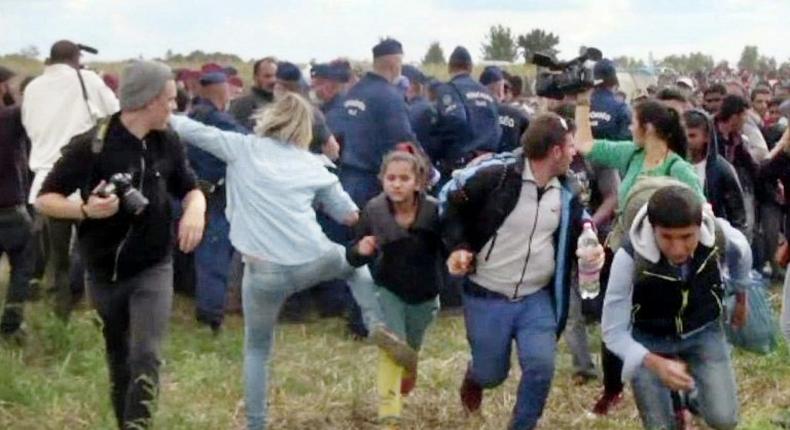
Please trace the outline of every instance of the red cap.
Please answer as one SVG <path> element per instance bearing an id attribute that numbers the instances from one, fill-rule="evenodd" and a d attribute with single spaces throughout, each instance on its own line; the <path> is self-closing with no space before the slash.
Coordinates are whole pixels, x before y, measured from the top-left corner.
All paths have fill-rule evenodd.
<path id="1" fill-rule="evenodd" d="M 201 66 L 201 71 L 204 75 L 206 73 L 219 72 L 224 72 L 224 68 L 218 64 L 216 63 L 208 63 Z"/>
<path id="2" fill-rule="evenodd" d="M 232 76 L 228 78 L 228 84 L 241 88 L 244 88 L 243 81 L 240 77 L 236 76 Z"/>

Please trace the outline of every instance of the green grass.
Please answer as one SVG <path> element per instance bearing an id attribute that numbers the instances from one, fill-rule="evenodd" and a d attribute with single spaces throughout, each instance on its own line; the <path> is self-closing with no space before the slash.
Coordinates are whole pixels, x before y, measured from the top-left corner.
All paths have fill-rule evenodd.
<path id="1" fill-rule="evenodd" d="M 13 430 L 112 429 L 114 424 L 108 398 L 108 380 L 101 335 L 93 311 L 80 310 L 66 327 L 51 316 L 48 305 L 40 301 L 27 307 L 29 339 L 24 347 L 0 345 L 0 428 Z M 270 395 L 270 429 L 376 429 L 375 384 L 376 348 L 345 337 L 344 324 L 340 319 L 326 319 L 307 324 L 279 325 L 277 332 Z M 165 346 L 161 396 L 155 420 L 157 429 L 243 429 L 244 422 L 242 370 L 243 323 L 239 317 L 231 316 L 222 335 L 215 339 L 208 330 L 195 326 L 191 301 L 178 296 Z M 429 331 L 422 356 L 418 386 L 405 403 L 403 429 L 505 429 L 513 403 L 519 372 L 515 361 L 509 380 L 501 387 L 486 392 L 482 417 L 465 418 L 456 394 L 468 355 L 462 316 L 442 316 Z M 743 429 L 771 429 L 770 419 L 779 411 L 790 406 L 790 354 L 785 346 L 767 357 L 737 352 L 735 356 L 739 386 Z M 572 385 L 570 356 L 561 341 L 554 383 L 540 428 L 546 429 L 639 429 L 637 413 L 630 392 L 624 406 L 607 419 L 593 419 L 586 414 L 600 388 L 596 382 L 579 388 Z M 600 339 L 595 333 L 591 341 L 594 346 Z"/>

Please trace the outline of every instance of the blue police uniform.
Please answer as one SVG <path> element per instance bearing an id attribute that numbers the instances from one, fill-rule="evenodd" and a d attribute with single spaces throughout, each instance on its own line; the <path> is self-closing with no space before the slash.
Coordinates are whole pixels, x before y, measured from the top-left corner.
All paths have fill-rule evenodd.
<path id="1" fill-rule="evenodd" d="M 207 221 L 203 239 L 195 251 L 197 316 L 199 321 L 218 327 L 223 319 L 228 276 L 233 250 L 229 237 L 229 223 L 225 215 L 226 201 L 224 183 L 226 171 L 226 164 L 209 153 L 191 145 L 187 145 L 187 153 L 189 160 L 199 179 L 207 199 Z M 238 123 L 230 113 L 221 111 L 210 101 L 203 99 L 198 99 L 189 115 L 193 119 L 217 128 L 247 134 L 248 130 Z"/>
<path id="2" fill-rule="evenodd" d="M 397 143 L 407 141 L 413 142 L 415 138 L 410 125 L 407 107 L 405 101 L 394 86 L 380 75 L 369 72 L 348 92 L 338 115 L 328 115 L 332 120 L 330 127 L 344 147 L 341 157 L 341 184 L 360 208 L 381 191 L 377 176 L 383 156 L 393 149 Z"/>
<path id="3" fill-rule="evenodd" d="M 498 105 L 499 118 L 499 122 L 502 132 L 500 142 L 500 152 L 510 152 L 520 147 L 520 141 L 523 134 L 529 126 L 529 120 L 527 114 L 521 109 L 517 107 L 503 103 Z"/>
<path id="4" fill-rule="evenodd" d="M 417 140 L 431 160 L 435 160 L 438 153 L 439 149 L 434 130 L 438 121 L 438 114 L 435 105 L 422 96 L 417 96 L 410 101 L 408 108 L 409 120 Z"/>
<path id="5" fill-rule="evenodd" d="M 632 136 L 629 128 L 631 123 L 631 111 L 627 104 L 616 99 L 613 91 L 605 88 L 596 88 L 591 95 L 590 112 L 590 120 L 592 127 L 593 137 L 597 139 L 618 140 L 631 140 Z"/>
<path id="6" fill-rule="evenodd" d="M 447 83 L 440 86 L 437 90 L 437 109 L 438 113 L 437 136 L 439 148 L 438 155 L 438 160 L 445 165 L 445 170 L 457 167 L 474 157 L 474 153 L 487 152 L 499 152 L 501 132 L 496 101 L 486 88 L 473 79 L 467 74 L 461 74 L 456 76 Z"/>

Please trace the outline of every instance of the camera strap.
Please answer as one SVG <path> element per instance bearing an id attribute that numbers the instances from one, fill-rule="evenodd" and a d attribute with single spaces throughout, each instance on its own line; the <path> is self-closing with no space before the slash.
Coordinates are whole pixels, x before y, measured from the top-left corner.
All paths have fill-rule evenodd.
<path id="1" fill-rule="evenodd" d="M 95 155 L 101 154 L 109 128 L 111 118 L 109 115 L 108 117 L 102 118 L 98 120 L 96 126 L 96 130 L 91 141 L 91 152 Z"/>
<path id="2" fill-rule="evenodd" d="M 76 69 L 77 74 L 81 88 L 82 96 L 86 106 L 88 113 L 92 120 L 95 124 L 97 121 L 97 116 L 91 108 L 87 91 L 80 69 Z"/>

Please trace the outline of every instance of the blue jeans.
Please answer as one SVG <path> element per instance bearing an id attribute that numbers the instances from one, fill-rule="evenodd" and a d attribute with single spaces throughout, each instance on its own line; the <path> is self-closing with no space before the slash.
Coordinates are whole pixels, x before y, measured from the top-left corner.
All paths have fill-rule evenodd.
<path id="1" fill-rule="evenodd" d="M 554 371 L 556 346 L 556 320 L 549 290 L 545 288 L 516 302 L 511 302 L 505 299 L 475 297 L 464 293 L 463 298 L 467 337 L 472 353 L 471 378 L 484 388 L 492 388 L 501 384 L 507 377 L 510 369 L 511 345 L 515 339 L 522 374 L 518 389 L 516 403 L 513 412 L 512 429 L 532 429 L 540 418 L 548 396 Z"/>
<path id="2" fill-rule="evenodd" d="M 198 318 L 204 322 L 221 323 L 223 319 L 229 272 L 233 253 L 233 248 L 229 238 L 230 225 L 224 214 L 224 208 L 217 205 L 212 205 L 208 208 L 206 229 L 202 241 L 195 251 L 195 259 L 196 281 L 195 289 L 197 313 Z"/>
<path id="3" fill-rule="evenodd" d="M 737 389 L 734 372 L 730 360 L 730 350 L 720 324 L 717 320 L 700 331 L 684 339 L 657 337 L 634 330 L 633 334 L 634 338 L 652 352 L 664 356 L 677 358 L 687 363 L 697 391 L 700 411 L 707 425 L 715 429 L 731 429 L 736 427 L 738 420 L 738 408 Z M 676 429 L 676 424 L 672 404 L 670 389 L 665 386 L 656 374 L 642 365 L 637 370 L 632 381 L 635 398 L 643 425 L 647 429 Z"/>
<path id="4" fill-rule="evenodd" d="M 334 279 L 345 279 L 362 311 L 363 320 L 368 327 L 377 324 L 381 324 L 382 318 L 372 278 L 367 267 L 355 268 L 348 264 L 345 257 L 345 248 L 337 244 L 333 249 L 312 262 L 294 266 L 286 266 L 258 260 L 247 260 L 242 283 L 242 300 L 244 313 L 245 333 L 244 369 L 247 424 L 248 430 L 261 430 L 265 428 L 266 418 L 266 399 L 269 361 L 273 345 L 274 329 L 280 308 L 288 296 L 323 281 Z"/>

